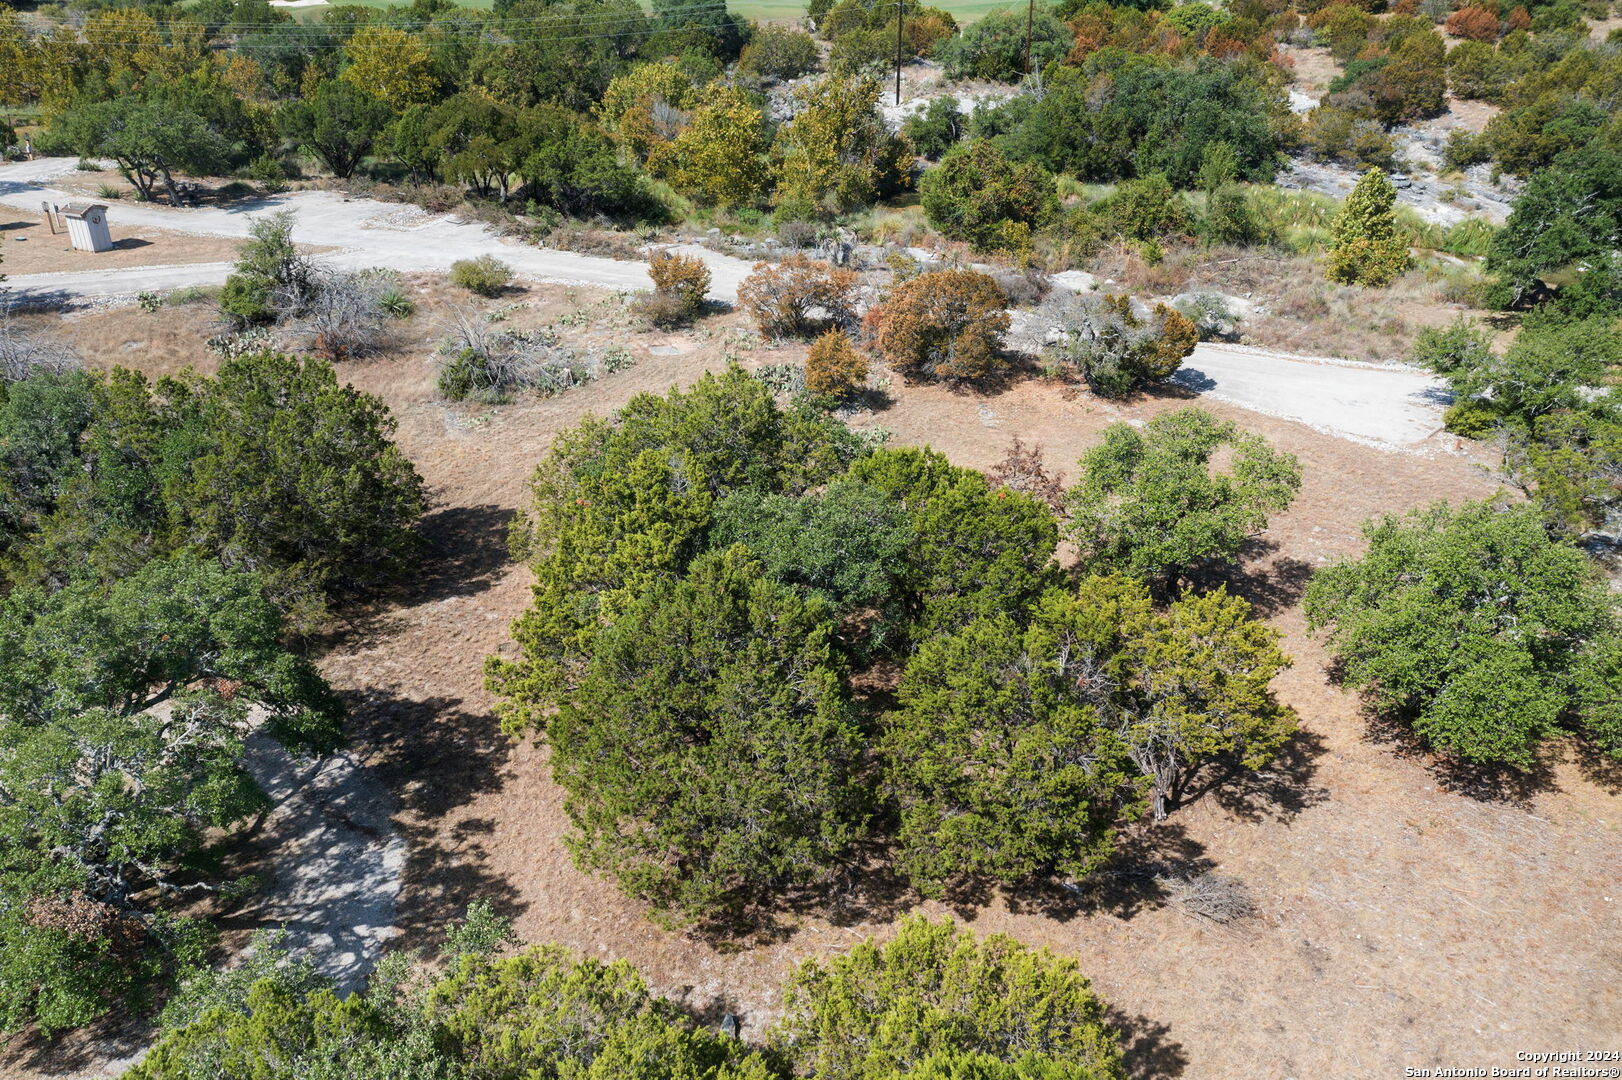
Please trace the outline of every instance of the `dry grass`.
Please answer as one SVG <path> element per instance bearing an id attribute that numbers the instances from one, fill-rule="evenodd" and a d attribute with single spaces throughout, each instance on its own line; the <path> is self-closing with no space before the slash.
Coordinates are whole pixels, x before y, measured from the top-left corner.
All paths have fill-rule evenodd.
<path id="1" fill-rule="evenodd" d="M 65 231 L 52 234 L 41 213 L 28 214 L 9 207 L 0 206 L 0 269 L 9 275 L 119 269 L 135 267 L 229 261 L 235 258 L 240 243 L 227 238 L 198 236 L 144 226 L 120 225 L 118 202 L 109 203 L 110 226 L 115 249 L 98 253 L 74 251 Z"/>
<path id="2" fill-rule="evenodd" d="M 354 611 L 320 665 L 352 705 L 355 748 L 398 799 L 393 821 L 411 845 L 400 904 L 402 945 L 432 944 L 470 899 L 484 898 L 515 919 L 521 936 L 639 965 L 657 989 L 699 1010 L 741 1015 L 746 1038 L 757 1038 L 775 1014 L 780 979 L 799 958 L 838 954 L 869 933 L 885 937 L 908 910 L 960 917 L 981 933 L 1002 932 L 1079 958 L 1124 1030 L 1131 1076 L 1218 1080 L 1271 1076 L 1377 1077 L 1401 1074 L 1404 1065 L 1512 1065 L 1516 1049 L 1603 1045 L 1616 1034 L 1622 905 L 1614 879 L 1622 853 L 1622 788 L 1560 745 L 1550 746 L 1541 784 L 1510 801 L 1484 802 L 1457 791 L 1432 759 L 1372 737 L 1356 699 L 1329 681 L 1322 643 L 1308 635 L 1296 601 L 1314 566 L 1361 547 L 1360 522 L 1373 515 L 1498 490 L 1475 457 L 1439 443 L 1415 454 L 1379 451 L 1212 401 L 1201 405 L 1256 430 L 1301 461 L 1305 481 L 1294 507 L 1274 520 L 1231 583 L 1278 628 L 1295 663 L 1274 685 L 1304 730 L 1273 768 L 1247 782 L 1223 784 L 1158 827 L 1130 830 L 1122 881 L 1211 873 L 1245 882 L 1260 913 L 1237 932 L 1143 887 L 1100 890 L 1091 902 L 1062 890 L 1014 891 L 965 900 L 955 908 L 855 885 L 758 939 L 721 943 L 658 928 L 607 882 L 575 870 L 562 844 L 567 820 L 541 751 L 500 738 L 482 680 L 483 657 L 515 650 L 507 627 L 530 600 L 530 574 L 504 560 L 504 524 L 525 499 L 524 482 L 558 430 L 621 406 L 634 394 L 688 383 L 735 353 L 750 365 L 799 361 L 804 347 L 755 347 L 737 314 L 707 320 L 677 336 L 636 332 L 607 293 L 535 287 L 509 316 L 514 326 L 559 325 L 580 340 L 626 345 L 637 366 L 550 399 L 523 398 L 501 408 L 449 407 L 437 400 L 428 353 L 450 296 L 440 282 L 417 279 L 418 314 L 403 325 L 399 354 L 341 366 L 342 377 L 385 399 L 399 421 L 398 440 L 428 481 L 435 500 L 424 526 L 432 549 L 418 578 L 370 610 Z M 1189 402 L 1174 392 L 1111 404 L 1057 383 L 1026 379 L 992 394 L 892 383 L 889 409 L 855 416 L 856 426 L 888 428 L 896 445 L 931 444 L 961 464 L 989 470 L 1016 438 L 1045 446 L 1049 470 L 1067 469 L 1111 421 L 1146 419 Z M 200 343 L 208 313 L 186 308 L 152 314 L 127 311 L 55 323 L 92 363 L 122 362 L 155 373 L 209 360 Z M 12 1076 L 64 1075 L 43 1060 L 12 1061 Z M 232 919 L 239 931 L 255 925 L 250 907 Z"/>

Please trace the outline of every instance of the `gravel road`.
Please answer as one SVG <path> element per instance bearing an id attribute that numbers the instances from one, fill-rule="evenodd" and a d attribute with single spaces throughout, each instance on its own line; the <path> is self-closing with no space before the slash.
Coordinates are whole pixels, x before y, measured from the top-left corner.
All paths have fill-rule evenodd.
<path id="1" fill-rule="evenodd" d="M 502 238 L 485 226 L 427 212 L 409 204 L 348 197 L 332 192 L 305 191 L 260 199 L 232 208 L 180 208 L 119 202 L 111 211 L 114 227 L 137 225 L 215 236 L 246 237 L 250 216 L 282 209 L 296 210 L 295 240 L 336 249 L 319 257 L 342 267 L 384 266 L 404 271 L 445 271 L 456 260 L 493 253 L 527 280 L 641 290 L 651 288 L 645 263 L 614 260 L 524 245 Z M 1190 357 L 1176 379 L 1188 389 L 1252 410 L 1299 421 L 1316 429 L 1372 445 L 1407 449 L 1439 430 L 1445 397 L 1433 377 L 1411 368 L 1292 356 L 1248 347 L 1204 343 Z M 191 265 L 15 276 L 8 284 L 16 296 L 37 304 L 222 283 L 230 267 L 222 262 Z M 37 209 L 42 200 L 68 201 L 71 197 L 48 183 L 74 170 L 75 159 L 52 158 L 0 167 L 0 204 Z M 700 256 L 711 267 L 711 298 L 732 303 L 751 263 L 691 244 L 675 249 Z"/>

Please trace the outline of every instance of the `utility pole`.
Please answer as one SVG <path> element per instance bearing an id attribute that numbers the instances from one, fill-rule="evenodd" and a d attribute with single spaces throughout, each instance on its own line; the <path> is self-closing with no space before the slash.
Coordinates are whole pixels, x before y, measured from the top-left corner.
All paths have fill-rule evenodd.
<path id="1" fill-rule="evenodd" d="M 896 42 L 895 91 L 895 105 L 899 106 L 901 102 L 901 71 L 903 47 L 903 29 L 902 18 L 904 6 L 904 0 L 896 0 L 897 11 L 896 26 L 897 33 Z"/>
<path id="2" fill-rule="evenodd" d="M 1027 79 L 1031 73 L 1031 44 L 1033 32 L 1034 16 L 1034 0 L 1028 0 L 1027 37 L 1025 45 L 1024 68 Z"/>

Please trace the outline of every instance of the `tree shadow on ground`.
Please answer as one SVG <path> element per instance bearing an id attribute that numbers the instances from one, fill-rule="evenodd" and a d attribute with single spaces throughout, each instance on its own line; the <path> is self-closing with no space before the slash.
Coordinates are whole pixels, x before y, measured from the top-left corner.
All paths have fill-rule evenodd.
<path id="1" fill-rule="evenodd" d="M 507 533 L 515 514 L 510 508 L 487 504 L 476 506 L 449 506 L 431 512 L 423 517 L 419 527 L 427 548 L 419 564 L 422 570 L 410 583 L 410 602 L 413 606 L 459 596 L 475 595 L 491 587 L 510 560 L 507 544 Z"/>
<path id="2" fill-rule="evenodd" d="M 1537 794 L 1559 790 L 1554 767 L 1557 759 L 1547 745 L 1538 753 L 1531 768 L 1523 770 L 1506 765 L 1470 762 L 1433 749 L 1413 730 L 1411 717 L 1379 712 L 1365 704 L 1365 727 L 1369 740 L 1390 750 L 1396 758 L 1417 763 L 1444 790 L 1486 803 L 1494 803 L 1529 809 Z M 1332 677 L 1339 673 L 1332 669 Z"/>
<path id="3" fill-rule="evenodd" d="M 1320 734 L 1301 728 L 1280 748 L 1271 764 L 1258 769 L 1248 769 L 1237 765 L 1214 774 L 1209 782 L 1185 801 L 1207 794 L 1228 813 L 1248 822 L 1274 821 L 1288 822 L 1305 810 L 1329 801 L 1329 790 L 1313 782 L 1317 772 L 1317 762 L 1327 751 L 1326 742 Z"/>
<path id="4" fill-rule="evenodd" d="M 1013 913 L 1038 915 L 1063 923 L 1080 916 L 1104 914 L 1128 921 L 1140 912 L 1164 906 L 1165 895 L 1155 878 L 1163 875 L 1196 873 L 1214 868 L 1215 862 L 1206 856 L 1204 845 L 1189 836 L 1184 826 L 1174 820 L 1159 823 L 1143 822 L 1125 828 L 1115 852 L 1103 867 L 1073 882 L 1048 877 L 1001 889 L 1009 908 Z"/>
<path id="5" fill-rule="evenodd" d="M 1245 598 L 1263 619 L 1273 616 L 1298 605 L 1316 569 L 1312 564 L 1292 557 L 1279 555 L 1281 544 L 1271 539 L 1254 537 L 1242 546 L 1237 564 L 1213 568 L 1200 575 L 1195 583 L 1202 588 L 1213 589 L 1223 585 L 1229 593 Z"/>
<path id="6" fill-rule="evenodd" d="M 155 1033 L 150 1019 L 132 1016 L 120 1009 L 56 1038 L 48 1038 L 31 1026 L 0 1042 L 0 1076 L 31 1075 L 43 1078 L 74 1078 L 93 1070 L 104 1070 L 109 1062 L 130 1057 L 151 1044 Z"/>
<path id="7" fill-rule="evenodd" d="M 1182 1076 L 1188 1064 L 1188 1057 L 1181 1043 L 1169 1038 L 1170 1026 L 1139 1014 L 1133 1016 L 1111 1005 L 1107 1012 L 1107 1019 L 1119 1032 L 1126 1074 L 1132 1080 L 1170 1080 Z"/>
<path id="8" fill-rule="evenodd" d="M 439 820 L 483 794 L 502 789 L 502 771 L 512 752 L 512 741 L 500 731 L 497 718 L 487 711 L 466 709 L 460 698 L 434 697 L 419 701 L 369 689 L 350 700 L 354 738 L 367 752 L 368 766 L 397 799 L 394 825 L 408 845 L 403 887 L 413 895 L 396 924 L 400 945 L 437 947 L 447 926 L 461 917 L 472 900 L 486 900 L 499 915 L 517 918 L 527 907 L 516 888 L 486 868 L 489 858 L 479 838 L 493 832 L 493 821 L 473 818 L 458 824 L 447 837 L 440 835 Z"/>

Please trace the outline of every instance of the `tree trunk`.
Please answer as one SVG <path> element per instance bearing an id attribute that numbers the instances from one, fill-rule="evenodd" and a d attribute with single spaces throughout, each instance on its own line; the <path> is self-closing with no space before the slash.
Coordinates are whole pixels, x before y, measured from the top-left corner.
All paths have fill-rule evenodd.
<path id="1" fill-rule="evenodd" d="M 160 161 L 156 166 L 160 173 L 166 190 L 171 201 L 171 205 L 177 208 L 181 206 L 179 191 L 167 166 Z"/>

